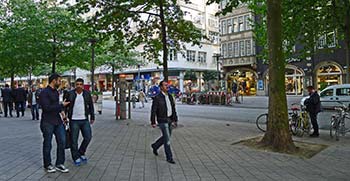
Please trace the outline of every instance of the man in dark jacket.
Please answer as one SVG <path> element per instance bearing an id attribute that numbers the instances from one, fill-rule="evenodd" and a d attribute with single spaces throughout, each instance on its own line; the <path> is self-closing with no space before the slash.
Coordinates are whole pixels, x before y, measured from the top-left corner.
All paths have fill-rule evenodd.
<path id="1" fill-rule="evenodd" d="M 25 106 L 25 102 L 27 99 L 27 94 L 25 90 L 21 85 L 22 84 L 19 84 L 17 90 L 16 88 L 13 92 L 13 94 L 15 105 L 17 116 L 18 118 L 19 116 L 20 111 L 22 112 L 22 116 L 24 116 Z"/>
<path id="2" fill-rule="evenodd" d="M 12 93 L 11 89 L 10 89 L 8 84 L 6 84 L 4 89 L 0 90 L 2 91 L 2 95 L 1 95 L 3 99 L 4 115 L 6 118 L 8 114 L 8 112 L 11 117 L 12 117 L 13 102 L 12 101 Z"/>
<path id="3" fill-rule="evenodd" d="M 65 152 L 66 136 L 65 129 L 63 123 L 62 117 L 65 117 L 63 110 L 65 106 L 69 105 L 69 102 L 65 102 L 62 104 L 59 103 L 59 94 L 57 90 L 61 83 L 61 76 L 57 74 L 52 74 L 49 78 L 49 84 L 46 88 L 42 90 L 39 96 L 39 102 L 42 108 L 42 113 L 40 127 L 44 138 L 43 145 L 43 153 L 44 167 L 47 172 L 50 173 L 56 172 L 56 169 L 64 174 L 70 171 L 64 166 L 65 158 Z M 52 143 L 51 145 L 53 134 L 56 137 L 57 149 L 56 155 L 57 153 L 55 168 L 51 163 L 51 153 Z"/>
<path id="4" fill-rule="evenodd" d="M 83 163 L 87 163 L 87 157 L 84 155 L 90 142 L 92 137 L 92 133 L 90 124 L 93 124 L 95 120 L 94 109 L 92 98 L 89 92 L 83 89 L 84 83 L 84 79 L 78 78 L 75 83 L 75 90 L 70 91 L 65 101 L 71 102 L 70 103 L 67 110 L 68 112 L 68 117 L 70 121 L 71 141 L 71 148 L 70 146 L 73 161 L 76 166 L 80 166 L 82 162 Z M 83 140 L 78 150 L 78 140 L 80 130 L 83 136 Z M 90 121 L 88 120 L 90 115 Z"/>
<path id="5" fill-rule="evenodd" d="M 318 94 L 315 90 L 313 86 L 308 86 L 307 89 L 309 93 L 309 98 L 305 100 L 306 109 L 309 113 L 314 132 L 309 136 L 312 137 L 318 137 L 319 135 L 319 129 L 317 121 L 317 115 L 321 110 L 321 105 L 320 98 Z"/>
<path id="6" fill-rule="evenodd" d="M 172 128 L 177 126 L 177 122 L 178 120 L 176 111 L 175 107 L 175 103 L 173 97 L 169 94 L 168 93 L 168 86 L 166 82 L 165 81 L 161 81 L 159 85 L 160 87 L 161 92 L 155 97 L 152 104 L 151 115 L 151 124 L 154 129 L 157 126 L 155 117 L 156 118 L 157 116 L 157 122 L 162 132 L 162 136 L 154 143 L 151 146 L 155 155 L 159 155 L 157 151 L 163 144 L 166 156 L 167 162 L 172 163 L 170 164 L 175 164 L 174 160 L 173 159 L 170 144 L 170 139 Z"/>

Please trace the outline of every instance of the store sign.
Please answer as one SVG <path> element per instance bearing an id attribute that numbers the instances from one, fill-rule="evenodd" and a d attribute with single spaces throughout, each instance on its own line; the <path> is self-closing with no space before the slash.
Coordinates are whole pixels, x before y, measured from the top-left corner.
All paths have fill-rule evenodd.
<path id="1" fill-rule="evenodd" d="M 132 74 L 127 74 L 125 78 L 127 80 L 133 80 L 134 79 L 134 75 Z"/>
<path id="2" fill-rule="evenodd" d="M 258 90 L 264 90 L 263 80 L 258 80 Z"/>

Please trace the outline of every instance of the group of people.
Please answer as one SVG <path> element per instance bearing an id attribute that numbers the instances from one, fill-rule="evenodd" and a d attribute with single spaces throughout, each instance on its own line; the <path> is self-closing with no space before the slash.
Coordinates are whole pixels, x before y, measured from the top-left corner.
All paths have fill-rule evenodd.
<path id="1" fill-rule="evenodd" d="M 35 120 L 39 120 L 38 104 L 38 100 L 40 92 L 40 89 L 36 90 L 36 89 L 33 85 L 32 90 L 29 91 L 23 88 L 21 84 L 20 85 L 19 83 L 17 88 L 11 88 L 7 83 L 4 88 L 0 90 L 0 97 L 1 97 L 0 101 L 2 106 L 0 106 L 0 112 L 3 112 L 5 117 L 9 117 L 7 116 L 13 117 L 12 110 L 13 112 L 13 107 L 15 107 L 17 117 L 24 116 L 25 111 L 26 107 L 26 102 L 28 101 L 29 106 L 31 107 L 32 113 L 32 119 Z"/>
<path id="2" fill-rule="evenodd" d="M 241 82 L 235 81 L 233 81 L 231 90 L 232 92 L 232 98 L 235 97 L 235 101 L 236 103 L 240 103 L 239 98 L 240 95 L 243 96 L 245 92 L 246 92 L 246 86 L 247 86 L 245 81 Z M 243 97 L 242 98 L 241 96 L 241 101 L 243 101 Z M 242 93 L 242 94 L 240 93 L 241 91 Z"/>

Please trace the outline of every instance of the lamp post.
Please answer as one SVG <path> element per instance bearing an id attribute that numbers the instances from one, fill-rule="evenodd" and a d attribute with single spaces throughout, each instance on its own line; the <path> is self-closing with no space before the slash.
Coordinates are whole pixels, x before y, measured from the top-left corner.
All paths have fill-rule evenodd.
<path id="1" fill-rule="evenodd" d="M 138 81 L 137 79 L 138 85 L 137 83 L 138 88 L 137 88 L 139 92 L 141 86 L 140 85 L 140 64 L 137 65 L 138 69 Z"/>
<path id="2" fill-rule="evenodd" d="M 221 87 L 219 86 L 220 84 L 220 78 L 221 80 L 219 67 L 220 59 L 221 55 L 217 53 L 214 53 L 213 58 L 214 59 L 216 59 L 217 63 L 217 74 L 218 78 L 217 76 L 218 87 Z"/>
<path id="3" fill-rule="evenodd" d="M 91 44 L 92 51 L 91 60 L 92 58 L 91 67 L 91 91 L 94 91 L 94 53 L 95 55 L 94 51 L 94 47 L 97 41 L 96 39 L 92 38 L 93 39 L 89 39 L 89 41 Z"/>

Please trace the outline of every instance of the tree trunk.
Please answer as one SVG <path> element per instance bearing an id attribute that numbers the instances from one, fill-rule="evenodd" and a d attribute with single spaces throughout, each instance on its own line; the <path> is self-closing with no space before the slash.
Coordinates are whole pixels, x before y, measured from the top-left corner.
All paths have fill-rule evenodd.
<path id="1" fill-rule="evenodd" d="M 159 4 L 160 11 L 161 29 L 162 38 L 163 52 L 163 71 L 164 81 L 168 82 L 168 65 L 167 60 L 168 56 L 167 41 L 167 37 L 166 26 L 164 14 L 163 0 L 160 0 L 160 6 Z"/>
<path id="2" fill-rule="evenodd" d="M 112 69 L 112 95 L 114 98 L 115 92 L 115 88 L 116 84 L 115 77 L 115 66 L 113 62 Z"/>
<path id="3" fill-rule="evenodd" d="M 281 4 L 281 0 L 267 0 L 267 28 L 268 38 L 269 60 L 269 91 L 268 124 L 267 131 L 261 141 L 261 143 L 267 146 L 271 146 L 275 150 L 281 152 L 294 152 L 296 148 L 294 144 L 289 131 L 288 114 L 286 97 L 285 88 L 285 63 L 283 54 L 282 43 L 282 24 L 281 13 L 282 9 Z"/>
<path id="4" fill-rule="evenodd" d="M 57 56 L 56 49 L 56 37 L 54 34 L 53 39 L 53 52 L 51 53 L 53 53 L 52 68 L 52 73 L 56 73 L 56 65 L 57 59 L 56 61 Z"/>
<path id="5" fill-rule="evenodd" d="M 11 81 L 10 85 L 11 83 L 11 88 L 15 88 L 14 81 L 14 76 L 15 76 L 14 72 L 11 72 Z"/>
<path id="6" fill-rule="evenodd" d="M 350 69 L 349 65 L 350 63 L 350 7 L 349 2 L 350 1 L 346 0 L 344 1 L 346 10 L 345 21 L 345 30 L 344 28 L 345 36 L 345 42 L 346 60 L 346 83 L 350 83 Z"/>

